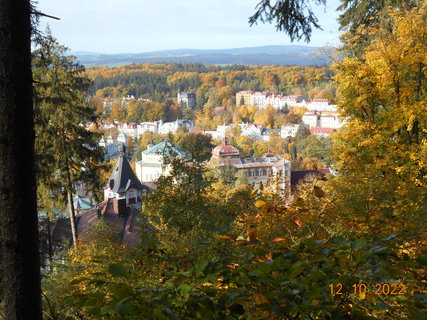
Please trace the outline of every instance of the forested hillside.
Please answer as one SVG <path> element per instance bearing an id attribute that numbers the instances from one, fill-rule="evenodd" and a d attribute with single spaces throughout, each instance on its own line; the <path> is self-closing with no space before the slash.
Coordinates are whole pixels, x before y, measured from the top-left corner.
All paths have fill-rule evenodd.
<path id="1" fill-rule="evenodd" d="M 226 106 L 232 104 L 235 93 L 240 90 L 267 91 L 272 93 L 293 94 L 308 94 L 310 98 L 327 98 L 332 99 L 336 96 L 334 86 L 331 82 L 334 73 L 329 67 L 301 66 L 246 66 L 240 65 L 222 66 L 195 64 L 183 64 L 179 63 L 167 64 L 158 64 L 146 63 L 144 64 L 134 64 L 112 68 L 106 67 L 99 67 L 91 68 L 86 71 L 87 76 L 94 81 L 90 92 L 100 97 L 120 97 L 130 95 L 140 98 L 147 98 L 159 102 L 176 97 L 177 91 L 191 91 L 195 93 L 197 98 L 197 108 L 201 109 L 208 100 L 211 94 L 220 91 L 219 101 L 215 101 L 216 105 L 220 104 Z"/>

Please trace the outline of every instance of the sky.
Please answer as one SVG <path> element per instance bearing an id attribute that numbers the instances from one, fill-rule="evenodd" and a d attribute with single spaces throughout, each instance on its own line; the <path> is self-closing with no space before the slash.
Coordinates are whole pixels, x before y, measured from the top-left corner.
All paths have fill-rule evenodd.
<path id="1" fill-rule="evenodd" d="M 73 51 L 85 51 L 103 53 L 135 53 L 171 49 L 191 48 L 196 49 L 219 49 L 276 45 L 300 44 L 307 45 L 304 41 L 291 43 L 288 36 L 282 32 L 277 32 L 273 24 L 260 24 L 249 27 L 248 18 L 256 11 L 255 7 L 260 0 L 38 0 L 38 10 L 46 14 L 59 17 L 59 21 L 42 17 L 40 23 L 40 29 L 44 30 L 48 23 L 58 41 Z M 316 13 L 323 30 L 314 30 L 310 46 L 338 45 L 338 34 L 337 10 L 340 0 L 328 0 L 326 6 L 312 7 Z"/>

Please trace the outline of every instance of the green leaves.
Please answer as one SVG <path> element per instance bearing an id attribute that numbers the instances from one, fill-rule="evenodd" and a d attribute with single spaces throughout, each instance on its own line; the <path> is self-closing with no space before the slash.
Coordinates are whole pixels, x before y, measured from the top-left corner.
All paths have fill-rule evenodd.
<path id="1" fill-rule="evenodd" d="M 128 274 L 126 270 L 123 265 L 119 264 L 110 264 L 108 268 L 108 272 L 114 277 L 126 277 Z"/>
<path id="2" fill-rule="evenodd" d="M 356 240 L 350 243 L 350 247 L 354 250 L 358 250 L 366 247 L 367 246 L 367 242 L 365 238 L 362 237 L 362 238 Z"/>

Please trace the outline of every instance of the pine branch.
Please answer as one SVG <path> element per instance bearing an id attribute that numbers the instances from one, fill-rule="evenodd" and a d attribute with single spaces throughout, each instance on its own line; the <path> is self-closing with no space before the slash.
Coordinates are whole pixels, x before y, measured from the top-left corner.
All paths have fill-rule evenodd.
<path id="1" fill-rule="evenodd" d="M 60 18 L 49 15 L 46 14 L 38 11 L 31 11 L 31 15 L 32 14 L 39 16 L 42 16 L 57 20 L 60 20 Z"/>

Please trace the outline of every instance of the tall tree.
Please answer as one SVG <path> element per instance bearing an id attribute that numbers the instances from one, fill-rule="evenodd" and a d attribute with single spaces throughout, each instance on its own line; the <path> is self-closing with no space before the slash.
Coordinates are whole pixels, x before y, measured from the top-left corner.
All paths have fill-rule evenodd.
<path id="1" fill-rule="evenodd" d="M 38 241 L 38 236 L 34 158 L 34 138 L 32 101 L 31 48 L 30 40 L 31 32 L 30 15 L 31 9 L 29 0 L 0 0 L 0 75 L 0 180 L 0 237 L 5 307 L 5 318 L 9 320 L 22 319 L 41 319 L 40 279 Z"/>
<path id="2" fill-rule="evenodd" d="M 94 107 L 88 104 L 85 99 L 85 93 L 90 83 L 88 79 L 82 76 L 84 67 L 74 62 L 74 57 L 65 55 L 67 49 L 57 43 L 48 30 L 46 36 L 38 38 L 37 47 L 33 55 L 33 74 L 35 82 L 36 102 L 36 146 L 39 184 L 44 184 L 54 192 L 65 192 L 68 204 L 74 245 L 77 245 L 77 230 L 72 196 L 77 183 L 84 184 L 86 189 L 93 190 L 99 185 L 98 164 L 102 157 L 96 146 L 97 134 L 86 130 L 84 124 L 88 121 L 95 121 L 96 119 Z"/>
<path id="3" fill-rule="evenodd" d="M 427 71 L 426 66 L 427 48 L 426 39 L 427 35 L 426 18 L 427 2 L 418 8 L 404 11 L 400 10 L 392 11 L 387 19 L 389 28 L 376 27 L 368 29 L 369 36 L 375 39 L 365 50 L 365 54 L 361 58 L 347 57 L 334 65 L 337 74 L 336 78 L 339 83 L 340 110 L 350 120 L 336 135 L 334 145 L 334 154 L 337 161 L 336 168 L 340 173 L 335 180 L 338 200 L 345 213 L 352 217 L 365 216 L 367 226 L 376 232 L 386 229 L 397 230 L 410 230 L 414 234 L 425 222 L 425 213 L 427 209 L 426 159 L 427 153 Z"/>

